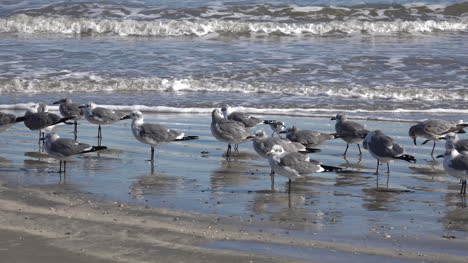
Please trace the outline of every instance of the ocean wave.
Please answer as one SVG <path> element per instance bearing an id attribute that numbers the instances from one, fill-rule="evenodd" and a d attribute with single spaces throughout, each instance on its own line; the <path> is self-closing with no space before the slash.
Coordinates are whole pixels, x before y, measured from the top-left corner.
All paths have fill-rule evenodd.
<path id="1" fill-rule="evenodd" d="M 451 31 L 468 31 L 468 22 L 458 21 L 438 21 L 434 20 L 420 21 L 362 21 L 356 20 L 310 23 L 250 22 L 215 20 L 199 20 L 195 21 L 181 20 L 161 20 L 157 21 L 117 20 L 63 17 L 30 16 L 22 14 L 0 19 L 0 32 L 7 33 L 43 33 L 66 34 L 114 34 L 122 36 L 143 36 L 166 37 L 191 36 L 205 36 L 211 34 L 227 34 L 242 35 L 249 34 L 272 35 L 318 35 L 341 34 L 358 34 L 362 33 L 373 34 L 414 33 L 425 33 Z"/>
<path id="2" fill-rule="evenodd" d="M 298 116 L 305 117 L 324 117 L 328 118 L 334 116 L 338 113 L 343 113 L 352 114 L 349 119 L 370 120 L 390 121 L 409 122 L 414 122 L 423 120 L 423 119 L 413 119 L 414 114 L 422 115 L 443 114 L 458 114 L 456 115 L 468 114 L 468 109 L 447 109 L 443 108 L 423 109 L 403 109 L 401 108 L 389 110 L 348 109 L 342 109 L 306 108 L 262 108 L 238 106 L 233 108 L 233 110 L 258 115 Z M 98 106 L 120 111 L 129 112 L 135 110 L 151 113 L 166 113 L 189 114 L 210 114 L 214 108 L 212 107 L 182 107 L 160 106 L 136 105 L 110 105 L 101 104 Z M 0 110 L 7 111 L 18 111 L 27 110 L 33 102 L 28 103 L 8 104 L 0 104 Z M 59 108 L 55 105 L 49 105 L 48 109 L 52 112 L 58 112 Z M 389 117 L 389 114 L 398 114 L 399 117 Z"/>
<path id="3" fill-rule="evenodd" d="M 331 97 L 360 100 L 413 101 L 443 102 L 452 101 L 468 101 L 468 90 L 461 88 L 443 89 L 426 87 L 422 88 L 409 83 L 405 86 L 399 87 L 389 86 L 369 87 L 352 84 L 345 86 L 304 85 L 293 85 L 273 83 L 248 83 L 239 81 L 211 79 L 176 78 L 170 79 L 154 77 L 150 78 L 121 79 L 117 78 L 108 79 L 90 74 L 80 79 L 62 79 L 58 80 L 26 79 L 0 80 L 0 94 L 11 94 L 15 93 L 23 94 L 59 93 L 63 92 L 70 93 L 115 92 L 191 92 L 206 93 L 213 92 L 224 93 L 263 94 L 306 97 Z"/>

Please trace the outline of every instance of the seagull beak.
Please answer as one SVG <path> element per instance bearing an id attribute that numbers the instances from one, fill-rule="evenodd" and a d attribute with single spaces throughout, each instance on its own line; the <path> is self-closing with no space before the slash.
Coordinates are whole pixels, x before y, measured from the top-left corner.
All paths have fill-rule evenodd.
<path id="1" fill-rule="evenodd" d="M 336 117 L 333 117 L 329 120 L 336 120 Z"/>
<path id="2" fill-rule="evenodd" d="M 63 101 L 60 100 L 52 103 L 55 104 L 53 105 L 59 104 Z"/>
<path id="3" fill-rule="evenodd" d="M 437 155 L 436 158 L 444 158 L 444 155 Z"/>
<path id="4" fill-rule="evenodd" d="M 415 147 L 417 145 L 416 138 L 415 136 L 413 139 L 413 140 Z"/>

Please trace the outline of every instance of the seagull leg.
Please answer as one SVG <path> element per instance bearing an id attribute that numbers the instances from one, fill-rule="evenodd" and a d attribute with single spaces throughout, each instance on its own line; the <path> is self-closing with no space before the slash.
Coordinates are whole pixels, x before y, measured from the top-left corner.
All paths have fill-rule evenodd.
<path id="1" fill-rule="evenodd" d="M 64 175 L 66 172 L 66 161 L 63 161 L 64 170 L 63 171 Z"/>
<path id="2" fill-rule="evenodd" d="M 387 174 L 391 173 L 390 172 L 389 163 L 387 163 Z"/>
<path id="3" fill-rule="evenodd" d="M 228 144 L 228 147 L 226 153 L 226 157 L 230 157 L 231 153 L 231 144 Z"/>
<path id="4" fill-rule="evenodd" d="M 436 144 L 436 143 L 434 140 L 433 147 L 431 152 L 431 156 L 433 156 L 434 151 Z"/>
<path id="5" fill-rule="evenodd" d="M 74 138 L 76 142 L 77 139 L 77 122 L 75 119 L 74 124 Z"/>
<path id="6" fill-rule="evenodd" d="M 98 146 L 101 146 L 102 140 L 102 136 L 101 125 L 98 125 Z"/>
<path id="7" fill-rule="evenodd" d="M 293 180 L 289 179 L 288 186 L 288 195 L 292 194 L 291 193 L 291 187 L 292 181 Z"/>
<path id="8" fill-rule="evenodd" d="M 271 183 L 271 190 L 274 191 L 274 185 L 275 181 L 274 179 L 275 173 L 272 169 L 270 173 Z"/>
<path id="9" fill-rule="evenodd" d="M 362 152 L 359 144 L 357 144 L 359 152 L 359 155 L 362 155 Z"/>
<path id="10" fill-rule="evenodd" d="M 375 174 L 378 175 L 379 173 L 379 162 L 377 159 L 377 166 Z"/>
<path id="11" fill-rule="evenodd" d="M 151 146 L 151 158 L 150 160 L 153 164 L 154 160 L 154 146 Z"/>
<path id="12" fill-rule="evenodd" d="M 345 150 L 345 151 L 343 155 L 346 156 L 347 151 L 349 147 L 349 146 L 348 142 Z"/>
<path id="13" fill-rule="evenodd" d="M 62 162 L 60 159 L 59 164 L 59 174 L 63 173 L 62 172 Z"/>
<path id="14" fill-rule="evenodd" d="M 236 143 L 234 147 L 235 153 L 239 153 L 239 145 L 237 144 Z"/>
<path id="15" fill-rule="evenodd" d="M 462 183 L 461 187 L 460 194 L 466 195 L 466 179 L 462 179 Z"/>

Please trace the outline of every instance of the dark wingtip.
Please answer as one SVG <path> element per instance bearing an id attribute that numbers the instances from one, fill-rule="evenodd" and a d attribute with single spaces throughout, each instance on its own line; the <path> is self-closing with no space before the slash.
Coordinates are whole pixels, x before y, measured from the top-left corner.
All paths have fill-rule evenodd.
<path id="1" fill-rule="evenodd" d="M 415 157 L 407 154 L 405 154 L 403 155 L 395 158 L 402 160 L 404 160 L 411 163 L 416 163 L 416 161 Z"/>
<path id="2" fill-rule="evenodd" d="M 180 139 L 176 139 L 175 141 L 183 141 L 192 140 L 199 139 L 199 136 L 186 136 Z"/>
<path id="3" fill-rule="evenodd" d="M 437 155 L 436 158 L 444 158 L 444 155 Z"/>
<path id="4" fill-rule="evenodd" d="M 467 132 L 463 129 L 458 130 L 456 133 L 461 134 L 465 133 Z"/>
<path id="5" fill-rule="evenodd" d="M 310 153 L 321 152 L 321 149 L 315 148 L 306 148 L 306 152 Z"/>
<path id="6" fill-rule="evenodd" d="M 263 124 L 272 124 L 276 123 L 276 120 L 263 120 Z"/>
<path id="7" fill-rule="evenodd" d="M 340 167 L 339 167 L 324 165 L 319 165 L 324 169 L 325 169 L 326 172 L 335 171 L 340 171 L 344 169 Z"/>
<path id="8" fill-rule="evenodd" d="M 122 120 L 126 120 L 131 118 L 132 117 L 128 114 L 127 114 L 123 116 L 119 119 Z"/>
<path id="9" fill-rule="evenodd" d="M 16 117 L 15 121 L 16 123 L 21 122 L 22 122 L 27 118 L 23 116 L 21 117 Z"/>

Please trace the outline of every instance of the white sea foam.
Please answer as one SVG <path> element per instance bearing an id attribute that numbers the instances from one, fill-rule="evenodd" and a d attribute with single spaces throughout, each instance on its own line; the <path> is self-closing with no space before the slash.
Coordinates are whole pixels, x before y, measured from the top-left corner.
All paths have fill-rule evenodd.
<path id="1" fill-rule="evenodd" d="M 350 118 L 355 119 L 370 120 L 393 121 L 403 121 L 414 122 L 422 120 L 411 117 L 415 114 L 423 115 L 440 114 L 455 114 L 459 115 L 468 114 L 468 110 L 436 108 L 432 109 L 404 109 L 382 110 L 352 109 L 344 110 L 345 109 L 303 108 L 259 108 L 238 106 L 240 107 L 233 107 L 233 110 L 254 114 L 259 116 L 266 115 L 295 116 L 310 117 L 331 117 L 338 113 L 344 113 L 353 114 Z M 191 114 L 211 114 L 213 107 L 208 108 L 198 107 L 181 107 L 159 106 L 135 105 L 110 105 L 100 104 L 99 107 L 105 107 L 114 110 L 129 112 L 135 110 L 151 113 L 168 113 Z M 10 111 L 14 110 L 18 111 L 27 110 L 33 102 L 28 103 L 8 104 L 0 104 L 0 110 L 5 111 Z M 54 105 L 49 105 L 49 111 L 54 112 L 58 112 L 58 106 Z M 399 114 L 400 117 L 388 117 L 392 114 Z M 401 117 L 404 113 L 405 117 Z"/>
<path id="2" fill-rule="evenodd" d="M 376 33 L 380 34 L 397 33 L 427 33 L 439 31 L 468 31 L 468 23 L 459 21 L 391 21 L 387 22 L 381 21 L 361 21 L 355 20 L 314 23 L 286 23 L 264 22 L 250 22 L 215 20 L 199 20 L 195 21 L 181 20 L 164 20 L 156 21 L 116 20 L 83 18 L 31 16 L 23 15 L 16 16 L 0 19 L 0 32 L 76 34 L 115 34 L 123 36 L 158 36 L 162 37 L 173 36 L 204 36 L 212 33 L 225 34 L 273 34 L 296 35 L 308 34 L 315 35 L 324 35 L 338 32 L 347 34 L 366 33 L 372 34 Z"/>
<path id="3" fill-rule="evenodd" d="M 354 98 L 364 100 L 422 101 L 468 101 L 468 91 L 464 87 L 445 89 L 437 87 L 424 87 L 420 84 L 414 84 L 408 83 L 404 86 L 398 87 L 392 85 L 371 87 L 356 85 L 343 86 L 339 84 L 335 84 L 330 81 L 328 86 L 308 85 L 286 86 L 282 84 L 262 83 L 250 83 L 228 80 L 201 79 L 183 78 L 179 79 L 151 78 L 122 79 L 116 78 L 110 79 L 90 74 L 79 73 L 77 78 L 51 80 L 31 79 L 0 80 L 0 94 L 9 94 L 13 93 L 30 94 L 69 92 L 87 93 L 92 92 L 124 92 L 129 91 L 142 92 L 146 91 L 165 92 L 219 92 L 253 94 L 257 93 L 277 95 L 284 95 L 310 97 L 324 96 L 342 98 Z"/>

